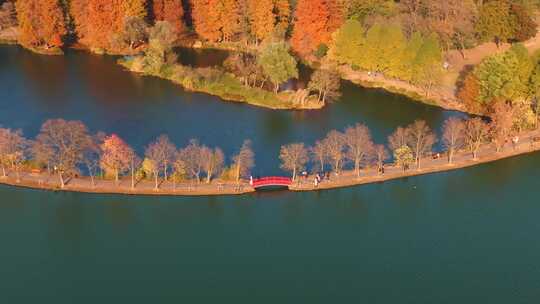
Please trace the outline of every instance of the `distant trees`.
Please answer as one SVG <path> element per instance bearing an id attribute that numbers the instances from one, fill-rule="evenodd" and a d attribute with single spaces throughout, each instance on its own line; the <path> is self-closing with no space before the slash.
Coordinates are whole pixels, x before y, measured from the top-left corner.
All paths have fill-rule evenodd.
<path id="1" fill-rule="evenodd" d="M 388 76 L 408 81 L 425 89 L 426 93 L 430 92 L 432 86 L 438 82 L 442 71 L 442 50 L 437 37 L 433 35 L 425 36 L 414 32 L 407 41 L 399 25 L 391 25 L 375 24 L 364 33 L 363 27 L 358 21 L 350 20 L 344 24 L 338 31 L 334 33 L 330 47 L 329 57 L 341 64 L 349 64 L 355 68 L 361 69 L 372 72 L 380 72 Z"/>
<path id="2" fill-rule="evenodd" d="M 292 177 L 293 181 L 296 180 L 297 174 L 300 171 L 305 169 L 305 165 L 309 160 L 308 150 L 306 148 L 303 143 L 293 143 L 281 147 L 280 154 L 280 158 L 282 163 L 280 167 L 284 170 L 292 172 Z"/>
<path id="3" fill-rule="evenodd" d="M 538 64 L 537 59 L 530 57 L 526 48 L 520 44 L 515 44 L 506 52 L 487 57 L 466 76 L 458 95 L 469 110 L 488 114 L 493 107 L 498 102 L 508 103 L 511 106 L 514 119 L 514 125 L 519 129 L 529 128 L 536 125 L 536 112 L 533 106 L 536 88 L 535 75 L 535 66 Z"/>
<path id="4" fill-rule="evenodd" d="M 488 41 L 495 41 L 498 46 L 500 42 L 515 41 L 523 41 L 533 37 L 536 33 L 536 25 L 527 11 L 518 3 L 507 0 L 494 0 L 486 3 L 481 6 L 478 22 L 476 24 L 476 30 L 481 40 Z"/>

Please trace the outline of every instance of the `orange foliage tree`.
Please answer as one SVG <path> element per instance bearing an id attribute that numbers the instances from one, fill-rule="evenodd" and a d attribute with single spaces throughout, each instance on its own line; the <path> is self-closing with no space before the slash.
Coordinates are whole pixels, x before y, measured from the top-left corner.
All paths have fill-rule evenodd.
<path id="1" fill-rule="evenodd" d="M 250 24 L 250 31 L 257 41 L 261 41 L 270 36 L 277 30 L 284 34 L 285 34 L 289 26 L 289 22 L 291 11 L 289 0 L 247 0 L 248 8 L 248 13 Z"/>
<path id="2" fill-rule="evenodd" d="M 271 35 L 274 28 L 275 23 L 274 4 L 274 0 L 248 0 L 248 13 L 250 21 L 250 29 L 251 33 L 255 38 L 256 40 L 260 41 L 266 38 Z"/>
<path id="3" fill-rule="evenodd" d="M 226 40 L 231 40 L 234 36 L 240 32 L 241 26 L 241 13 L 240 6 L 237 0 L 193 0 L 191 4 L 192 6 L 192 18 L 194 27 L 197 34 L 203 39 L 215 42 Z"/>
<path id="4" fill-rule="evenodd" d="M 59 0 L 18 0 L 16 3 L 16 9 L 18 18 L 20 34 L 20 43 L 28 47 L 61 47 L 63 44 L 62 38 L 67 34 L 64 18 L 64 14 L 60 4 Z"/>
<path id="5" fill-rule="evenodd" d="M 331 39 L 331 35 L 336 29 L 340 27 L 343 18 L 341 0 L 298 0 L 295 16 L 295 23 L 291 39 L 291 43 L 294 51 L 303 56 L 311 54 L 314 51 L 322 44 L 327 44 Z"/>
<path id="6" fill-rule="evenodd" d="M 113 135 L 106 137 L 100 147 L 102 153 L 100 161 L 100 165 L 105 171 L 109 176 L 114 176 L 117 183 L 119 179 L 119 175 L 126 171 L 130 168 L 130 164 L 132 159 L 133 151 L 131 147 L 123 140 L 119 137 L 114 134 Z"/>
<path id="7" fill-rule="evenodd" d="M 119 35 L 123 31 L 125 20 L 130 17 L 135 17 L 144 18 L 147 13 L 145 0 L 72 0 L 71 7 L 71 13 L 74 18 L 77 33 L 81 42 L 93 48 L 99 48 L 109 50 L 113 48 L 112 42 L 115 35 Z"/>
<path id="8" fill-rule="evenodd" d="M 153 7 L 152 7 L 155 20 L 153 21 L 166 21 L 170 23 L 173 27 L 177 34 L 179 34 L 185 31 L 184 21 L 183 23 L 184 12 L 182 2 L 182 0 L 154 0 L 153 3 Z"/>

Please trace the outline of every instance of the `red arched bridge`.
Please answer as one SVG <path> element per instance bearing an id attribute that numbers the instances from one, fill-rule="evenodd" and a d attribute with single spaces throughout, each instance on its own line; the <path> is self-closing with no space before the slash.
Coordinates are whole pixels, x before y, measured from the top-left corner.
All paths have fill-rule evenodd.
<path id="1" fill-rule="evenodd" d="M 287 177 L 271 176 L 269 177 L 264 177 L 256 179 L 253 179 L 252 186 L 253 188 L 257 189 L 265 187 L 287 187 L 292 184 L 292 179 Z"/>

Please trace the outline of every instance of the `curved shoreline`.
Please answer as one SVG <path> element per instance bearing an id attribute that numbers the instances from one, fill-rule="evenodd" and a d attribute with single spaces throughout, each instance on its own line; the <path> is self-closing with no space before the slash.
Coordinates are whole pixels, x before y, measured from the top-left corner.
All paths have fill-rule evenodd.
<path id="1" fill-rule="evenodd" d="M 64 188 L 60 188 L 57 175 L 21 173 L 21 180 L 18 184 L 12 171 L 11 175 L 6 178 L 0 178 L 0 184 L 17 187 L 39 190 L 66 192 L 75 192 L 93 194 L 107 194 L 147 196 L 224 196 L 249 194 L 256 191 L 245 180 L 239 184 L 232 182 L 215 181 L 209 184 L 192 182 L 188 183 L 180 183 L 176 185 L 171 182 L 161 182 L 159 190 L 154 190 L 154 182 L 148 180 L 138 181 L 135 189 L 131 189 L 131 179 L 126 177 L 116 185 L 115 181 L 96 179 L 94 188 L 89 177 L 71 179 Z M 299 179 L 289 186 L 289 190 L 294 192 L 327 190 L 350 187 L 383 182 L 398 179 L 450 171 L 471 167 L 521 155 L 540 151 L 540 142 L 535 141 L 540 135 L 540 130 L 522 133 L 520 143 L 513 147 L 508 143 L 502 151 L 497 153 L 491 144 L 485 144 L 478 153 L 478 159 L 474 160 L 470 152 L 462 151 L 456 153 L 453 164 L 449 164 L 444 156 L 436 159 L 424 158 L 421 163 L 421 169 L 411 169 L 404 171 L 400 168 L 393 165 L 385 166 L 385 175 L 379 175 L 376 169 L 371 167 L 362 171 L 360 177 L 356 176 L 353 171 L 345 171 L 338 176 L 332 174 L 330 180 L 324 180 L 316 188 L 312 179 L 305 180 Z"/>

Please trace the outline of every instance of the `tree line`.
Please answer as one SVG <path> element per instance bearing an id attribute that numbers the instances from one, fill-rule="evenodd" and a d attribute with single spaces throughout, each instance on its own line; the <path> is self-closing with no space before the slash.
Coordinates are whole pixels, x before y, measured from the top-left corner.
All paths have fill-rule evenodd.
<path id="1" fill-rule="evenodd" d="M 272 36 L 289 41 L 294 51 L 303 57 L 322 51 L 332 43 L 332 35 L 348 20 L 357 21 L 363 28 L 368 29 L 375 25 L 393 25 L 399 27 L 409 40 L 415 32 L 425 37 L 436 36 L 443 49 L 466 49 L 484 41 L 507 42 L 523 41 L 535 35 L 536 27 L 533 16 L 539 5 L 539 0 L 378 0 L 157 0 L 7 0 L 15 3 L 22 44 L 33 47 L 58 47 L 73 38 L 91 48 L 118 51 L 135 45 L 124 41 L 127 24 L 146 24 L 151 26 L 160 21 L 170 22 L 179 36 L 193 32 L 203 40 L 214 42 L 235 42 L 258 43 Z"/>
<path id="2" fill-rule="evenodd" d="M 399 127 L 389 136 L 387 145 L 378 144 L 373 141 L 369 128 L 365 125 L 360 123 L 346 128 L 344 132 L 333 130 L 328 133 L 324 139 L 316 141 L 310 148 L 303 143 L 293 143 L 282 146 L 280 152 L 281 168 L 286 171 L 291 172 L 293 180 L 297 179 L 299 172 L 309 169 L 313 172 L 322 173 L 331 171 L 338 175 L 346 168 L 352 169 L 356 176 L 360 176 L 362 171 L 374 167 L 379 174 L 383 174 L 385 162 L 391 159 L 395 165 L 405 170 L 412 168 L 421 169 L 423 160 L 434 155 L 444 153 L 449 164 L 454 163 L 456 153 L 460 151 L 467 151 L 471 153 L 472 157 L 476 160 L 483 145 L 492 144 L 498 153 L 504 149 L 506 143 L 515 136 L 514 131 L 508 123 L 507 113 L 502 108 L 492 121 L 487 121 L 479 117 L 475 117 L 464 119 L 456 117 L 450 117 L 443 124 L 442 137 L 438 138 L 424 120 L 418 120 L 405 127 Z M 444 147 L 442 151 L 434 152 L 434 148 L 437 141 Z"/>
<path id="3" fill-rule="evenodd" d="M 250 140 L 245 140 L 238 153 L 232 156 L 230 166 L 226 167 L 226 158 L 221 149 L 208 147 L 200 144 L 198 140 L 192 139 L 186 147 L 179 148 L 165 135 L 161 135 L 147 146 L 143 156 L 139 156 L 134 149 L 116 134 L 107 135 L 101 131 L 92 135 L 81 121 L 68 121 L 61 119 L 54 119 L 45 122 L 36 138 L 32 140 L 25 138 L 20 130 L 0 128 L 0 166 L 2 170 L 2 177 L 6 178 L 9 170 L 13 170 L 19 183 L 22 170 L 32 168 L 46 169 L 49 174 L 57 174 L 62 189 L 66 184 L 68 179 L 80 175 L 83 171 L 90 179 L 93 187 L 95 187 L 95 178 L 99 172 L 106 178 L 114 179 L 117 185 L 123 175 L 131 176 L 131 189 L 135 188 L 139 179 L 150 178 L 154 180 L 155 190 L 159 189 L 160 182 L 172 182 L 175 188 L 177 182 L 188 181 L 211 183 L 213 179 L 219 178 L 240 183 L 242 179 L 248 176 L 255 163 Z"/>

